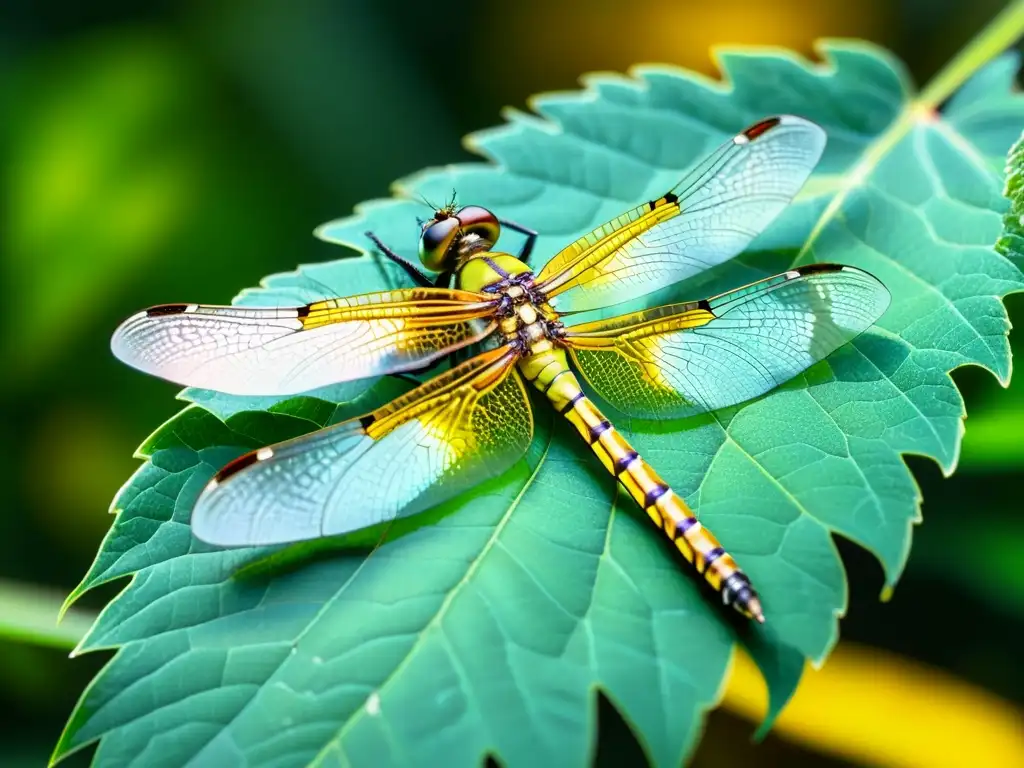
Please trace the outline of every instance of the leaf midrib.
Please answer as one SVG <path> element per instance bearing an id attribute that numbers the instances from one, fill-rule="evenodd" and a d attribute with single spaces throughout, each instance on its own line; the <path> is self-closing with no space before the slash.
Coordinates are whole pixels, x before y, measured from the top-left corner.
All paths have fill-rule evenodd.
<path id="1" fill-rule="evenodd" d="M 881 160 L 920 122 L 943 122 L 934 118 L 937 108 L 984 65 L 1024 35 L 1024 0 L 1015 0 L 976 37 L 924 87 L 916 98 L 909 99 L 899 117 L 873 142 L 869 144 L 856 164 L 845 173 L 838 192 L 828 203 L 793 263 L 798 263 L 806 256 L 824 229 L 837 215 L 846 199 L 853 191 L 860 189 Z"/>

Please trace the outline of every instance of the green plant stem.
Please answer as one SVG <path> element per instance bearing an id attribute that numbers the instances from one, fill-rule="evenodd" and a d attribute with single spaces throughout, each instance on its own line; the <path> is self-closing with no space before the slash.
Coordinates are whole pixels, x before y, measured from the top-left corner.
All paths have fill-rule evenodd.
<path id="1" fill-rule="evenodd" d="M 948 98 L 979 69 L 1014 43 L 1024 35 L 1024 0 L 1014 0 L 998 15 L 928 83 L 915 100 L 916 106 L 926 109 L 934 109 Z"/>
<path id="2" fill-rule="evenodd" d="M 94 614 L 78 609 L 68 611 L 58 625 L 62 601 L 60 594 L 38 586 L 0 580 L 0 639 L 24 642 L 60 649 L 72 650 L 86 633 L 96 618 Z"/>
<path id="3" fill-rule="evenodd" d="M 936 108 L 979 69 L 1024 35 L 1024 0 L 1015 0 L 998 15 L 958 54 L 942 69 L 877 140 L 868 147 L 856 165 L 845 174 L 837 192 L 832 198 L 810 234 L 794 263 L 800 263 L 807 258 L 818 237 L 828 224 L 840 211 L 849 193 L 861 187 L 880 162 L 921 119 L 932 120 Z"/>

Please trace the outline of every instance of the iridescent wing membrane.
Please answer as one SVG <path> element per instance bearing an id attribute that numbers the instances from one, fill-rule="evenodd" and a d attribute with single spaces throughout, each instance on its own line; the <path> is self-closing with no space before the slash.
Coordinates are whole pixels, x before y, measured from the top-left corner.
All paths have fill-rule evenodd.
<path id="1" fill-rule="evenodd" d="M 426 510 L 488 479 L 502 474 L 523 456 L 532 438 L 532 415 L 521 377 L 512 374 L 518 354 L 506 346 L 480 354 L 368 415 L 244 455 L 222 469 L 202 494 L 192 514 L 192 530 L 200 539 L 223 546 L 274 544 L 339 534 Z"/>
<path id="2" fill-rule="evenodd" d="M 485 338 L 497 328 L 493 316 L 495 297 L 458 290 L 420 288 L 367 294 L 321 301 L 302 307 L 271 308 L 177 304 L 155 307 L 132 316 L 115 331 L 111 347 L 117 358 L 145 372 L 182 384 L 240 395 L 292 395 L 333 383 L 420 368 L 451 352 Z"/>
<path id="3" fill-rule="evenodd" d="M 669 305 L 567 328 L 565 342 L 577 367 L 596 392 L 627 415 L 645 418 L 675 418 L 734 405 L 765 394 L 821 360 L 871 326 L 887 309 L 891 295 L 874 276 L 850 266 L 818 264 L 799 268 L 702 301 Z"/>
<path id="4" fill-rule="evenodd" d="M 506 345 L 477 355 L 369 415 L 246 454 L 222 469 L 202 494 L 192 515 L 193 530 L 200 539 L 223 546 L 284 543 L 350 531 L 427 509 L 507 470 L 524 455 L 532 436 L 532 415 L 521 378 L 513 370 L 522 350 Z M 668 306 L 569 328 L 563 341 L 588 382 L 623 412 L 662 418 L 720 407 L 756 397 L 793 376 L 866 328 L 884 309 L 889 296 L 874 279 L 859 270 L 832 266 L 796 270 L 706 301 Z M 115 334 L 111 345 L 117 357 L 139 369 L 179 383 L 237 394 L 295 394 L 330 383 L 420 368 L 495 332 L 497 296 L 466 291 L 426 288 L 392 291 L 318 302 L 302 308 L 263 308 L 174 305 L 156 307 L 129 318 Z M 633 298 L 685 278 L 736 255 L 783 209 L 811 172 L 824 146 L 824 132 L 802 119 L 785 116 L 762 121 L 725 143 L 671 192 L 604 225 L 562 250 L 540 273 L 536 282 L 559 312 L 586 310 Z"/>
<path id="5" fill-rule="evenodd" d="M 663 197 L 633 209 L 578 239 L 553 257 L 538 274 L 537 285 L 559 313 L 586 311 L 630 300 L 702 272 L 737 255 L 786 207 L 808 178 L 823 152 L 827 137 L 821 127 L 795 116 L 778 116 L 756 123 L 720 146 Z"/>
<path id="6" fill-rule="evenodd" d="M 430 508 L 491 477 L 502 474 L 523 455 L 532 437 L 532 415 L 521 380 L 512 374 L 518 354 L 506 346 L 480 354 L 373 412 L 303 437 L 250 452 L 223 468 L 205 489 L 193 511 L 192 528 L 198 538 L 223 546 L 283 543 L 342 533 Z M 400 290 L 323 301 L 299 308 L 263 308 L 174 305 L 155 307 L 129 318 L 115 333 L 111 345 L 117 357 L 133 366 L 175 382 L 237 394 L 293 394 L 334 382 L 413 369 L 489 336 L 496 328 L 494 296 L 441 288 Z"/>

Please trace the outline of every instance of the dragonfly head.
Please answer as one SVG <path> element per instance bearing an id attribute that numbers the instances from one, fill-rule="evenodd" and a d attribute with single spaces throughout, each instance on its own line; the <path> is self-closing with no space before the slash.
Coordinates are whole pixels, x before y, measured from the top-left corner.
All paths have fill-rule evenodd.
<path id="1" fill-rule="evenodd" d="M 436 272 L 453 270 L 464 260 L 476 252 L 489 250 L 497 240 L 500 233 L 500 226 L 496 216 L 491 211 L 479 206 L 466 206 L 456 210 L 453 203 L 435 211 L 434 217 L 423 223 L 419 243 L 419 255 L 424 266 Z"/>

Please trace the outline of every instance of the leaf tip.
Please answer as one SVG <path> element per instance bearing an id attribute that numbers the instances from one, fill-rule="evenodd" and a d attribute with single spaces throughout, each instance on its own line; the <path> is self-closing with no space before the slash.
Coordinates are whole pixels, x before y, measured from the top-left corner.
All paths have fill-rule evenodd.
<path id="1" fill-rule="evenodd" d="M 78 641 L 72 650 L 68 654 L 68 659 L 74 659 L 79 657 L 91 650 L 99 650 L 102 648 L 91 648 L 88 646 L 90 639 L 96 628 L 96 622 L 94 622 Z"/>
<path id="2" fill-rule="evenodd" d="M 1004 390 L 1005 389 L 1009 388 L 1012 379 L 1013 359 L 1011 356 L 1004 372 L 997 372 L 996 375 L 997 380 Z M 1010 327 L 1006 332 L 1009 334 Z"/>
<path id="3" fill-rule="evenodd" d="M 83 580 L 69 593 L 61 605 L 58 612 L 56 623 L 60 624 L 68 611 L 87 590 L 86 582 Z"/>

